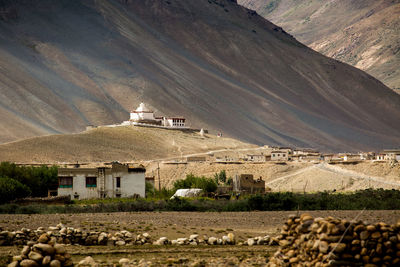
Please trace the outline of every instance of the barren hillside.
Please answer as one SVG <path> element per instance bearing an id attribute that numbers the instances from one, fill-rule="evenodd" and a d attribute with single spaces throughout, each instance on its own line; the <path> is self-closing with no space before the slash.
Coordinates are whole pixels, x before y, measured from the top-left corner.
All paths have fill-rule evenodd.
<path id="1" fill-rule="evenodd" d="M 78 134 L 58 135 L 52 135 L 32 138 L 20 141 L 0 145 L 0 161 L 7 161 L 23 163 L 61 163 L 65 162 L 70 163 L 78 162 L 82 163 L 118 161 L 125 162 L 130 162 L 140 160 L 151 160 L 159 158 L 178 157 L 184 155 L 193 153 L 206 152 L 212 150 L 246 148 L 252 148 L 256 146 L 238 141 L 230 138 L 220 138 L 213 135 L 204 135 L 203 137 L 197 132 L 192 133 L 175 130 L 166 130 L 162 129 L 124 126 L 124 127 L 109 128 L 107 127 L 95 129 Z"/>
<path id="2" fill-rule="evenodd" d="M 56 0 L 2 0 L 0 6 L 0 141 L 5 142 L 44 134 L 80 132 L 89 124 L 100 125 L 120 122 L 128 118 L 128 111 L 144 101 L 161 114 L 185 116 L 192 126 L 207 128 L 250 143 L 312 147 L 323 150 L 352 151 L 391 148 L 400 144 L 400 97 L 377 80 L 355 68 L 323 56 L 301 44 L 280 28 L 232 0 Z"/>
<path id="3" fill-rule="evenodd" d="M 397 92 L 400 92 L 400 0 L 351 0 L 341 1 L 331 0 L 327 1 L 311 0 L 294 1 L 290 0 L 238 0 L 239 3 L 251 9 L 255 10 L 261 15 L 280 26 L 293 35 L 301 42 L 321 53 L 328 56 L 347 63 L 364 70 L 378 79 Z"/>
<path id="4" fill-rule="evenodd" d="M 215 173 L 225 170 L 228 177 L 232 177 L 242 174 L 253 174 L 255 179 L 261 177 L 266 181 L 266 186 L 270 188 L 274 191 L 312 192 L 331 191 L 335 190 L 339 192 L 348 191 L 353 191 L 370 188 L 400 189 L 400 164 L 394 165 L 386 163 L 365 162 L 354 165 L 347 165 L 343 164 L 331 165 L 324 163 L 290 162 L 286 164 L 278 164 L 274 162 L 258 163 L 228 164 L 208 163 L 170 164 L 160 164 L 160 174 L 162 186 L 172 187 L 174 181 L 178 179 L 183 179 L 186 175 L 191 173 L 202 176 L 213 177 Z M 146 163 L 147 176 L 157 176 L 157 163 Z"/>

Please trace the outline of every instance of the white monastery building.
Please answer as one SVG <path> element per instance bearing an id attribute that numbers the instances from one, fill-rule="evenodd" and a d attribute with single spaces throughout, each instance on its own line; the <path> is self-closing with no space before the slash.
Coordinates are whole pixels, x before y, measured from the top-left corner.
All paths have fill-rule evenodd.
<path id="1" fill-rule="evenodd" d="M 168 128 L 187 129 L 185 122 L 186 122 L 185 118 L 177 116 L 173 117 L 154 117 L 154 111 L 148 109 L 144 103 L 141 103 L 136 110 L 130 112 L 130 117 L 129 121 L 122 122 L 122 125 L 131 125 L 146 126 L 150 126 L 164 128 Z"/>
<path id="2" fill-rule="evenodd" d="M 58 191 L 58 196 L 71 196 L 71 199 L 88 199 L 95 198 L 118 197 L 127 197 L 138 196 L 145 197 L 145 168 L 141 166 L 139 167 L 132 167 L 126 164 L 114 163 L 109 167 L 81 168 L 78 166 L 75 168 L 58 168 L 58 175 L 59 184 Z"/>

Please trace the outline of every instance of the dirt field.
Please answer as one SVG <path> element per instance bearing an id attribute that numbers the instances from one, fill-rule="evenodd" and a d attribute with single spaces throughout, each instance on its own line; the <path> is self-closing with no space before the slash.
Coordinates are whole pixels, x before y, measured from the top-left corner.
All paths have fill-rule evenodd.
<path id="1" fill-rule="evenodd" d="M 277 234 L 279 228 L 286 219 L 288 215 L 296 213 L 292 211 L 268 211 L 258 212 L 253 212 L 140 212 L 116 213 L 72 214 L 47 214 L 25 215 L 14 215 L 0 214 L 0 228 L 6 230 L 18 230 L 24 227 L 32 229 L 40 227 L 45 227 L 54 226 L 61 222 L 67 226 L 89 231 L 105 231 L 112 232 L 122 230 L 128 230 L 137 233 L 147 232 L 153 236 L 157 237 L 164 236 L 171 238 L 183 237 L 194 233 L 220 236 L 227 232 L 233 231 L 239 239 L 261 235 L 273 235 Z M 390 224 L 397 222 L 400 218 L 400 211 L 374 211 L 364 210 L 359 218 L 371 223 L 383 221 Z M 353 219 L 361 211 L 310 211 L 309 213 L 315 217 L 324 217 L 331 216 L 339 218 Z"/>
<path id="2" fill-rule="evenodd" d="M 181 237 L 187 237 L 192 234 L 205 235 L 219 237 L 230 232 L 235 233 L 238 241 L 243 241 L 250 237 L 269 235 L 274 236 L 278 234 L 281 226 L 289 214 L 297 213 L 289 211 L 279 212 L 225 212 L 221 213 L 213 212 L 143 212 L 121 213 L 76 214 L 16 215 L 0 214 L 0 228 L 4 230 L 18 230 L 23 227 L 34 229 L 41 226 L 45 227 L 54 226 L 60 222 L 70 227 L 79 228 L 88 231 L 102 231 L 113 232 L 125 229 L 137 234 L 146 232 L 156 239 L 164 235 L 170 239 Z M 182 246 L 177 247 L 171 246 L 161 247 L 151 246 L 104 247 L 100 246 L 94 247 L 68 246 L 67 249 L 76 264 L 86 256 L 91 256 L 97 261 L 110 265 L 125 257 L 135 261 L 139 265 L 146 266 L 146 262 L 150 262 L 155 266 L 165 265 L 202 266 L 219 266 L 238 265 L 247 266 L 255 264 L 261 266 L 266 263 L 266 259 L 275 251 L 277 247 L 259 246 L 250 247 L 246 246 L 198 246 L 194 247 Z M 330 216 L 352 220 L 360 214 L 359 219 L 372 223 L 382 221 L 392 224 L 400 220 L 400 211 L 309 211 L 313 217 L 325 217 Z M 0 258 L 6 259 L 9 254 L 16 255 L 20 249 L 15 247 L 0 247 Z"/>

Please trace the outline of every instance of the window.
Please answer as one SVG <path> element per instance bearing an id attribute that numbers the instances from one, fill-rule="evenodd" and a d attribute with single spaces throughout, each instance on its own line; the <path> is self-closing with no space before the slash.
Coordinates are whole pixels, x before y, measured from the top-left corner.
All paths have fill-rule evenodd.
<path id="1" fill-rule="evenodd" d="M 120 177 L 116 177 L 116 187 L 119 188 L 121 187 L 121 178 Z"/>
<path id="2" fill-rule="evenodd" d="M 59 188 L 72 188 L 73 186 L 73 177 L 59 177 Z"/>
<path id="3" fill-rule="evenodd" d="M 86 187 L 97 187 L 97 177 L 86 177 Z"/>

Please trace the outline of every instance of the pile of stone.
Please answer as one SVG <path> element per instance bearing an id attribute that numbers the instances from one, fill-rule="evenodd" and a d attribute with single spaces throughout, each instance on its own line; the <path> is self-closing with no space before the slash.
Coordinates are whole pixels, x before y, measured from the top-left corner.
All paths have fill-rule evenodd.
<path id="1" fill-rule="evenodd" d="M 314 218 L 308 214 L 302 214 L 300 217 L 291 215 L 282 228 L 280 236 L 278 237 L 280 248 L 270 259 L 268 266 L 367 266 L 371 267 L 376 266 L 400 266 L 400 222 L 394 225 L 389 225 L 382 222 L 374 224 L 367 224 L 361 221 L 352 221 L 336 219 L 332 217 L 322 218 Z"/>
<path id="2" fill-rule="evenodd" d="M 153 244 L 149 234 L 145 233 L 140 235 L 135 235 L 127 230 L 120 231 L 113 234 L 109 233 L 96 231 L 86 232 L 78 228 L 67 227 L 62 224 L 60 224 L 54 227 L 50 226 L 47 231 L 45 228 L 41 227 L 35 230 L 23 228 L 19 231 L 0 231 L 0 246 L 11 246 L 15 245 L 19 246 L 27 244 L 30 241 L 36 241 L 42 234 L 46 234 L 52 238 L 55 238 L 56 242 L 60 244 L 69 244 L 90 246 L 97 245 L 110 245 L 121 246 L 131 244 Z"/>
<path id="3" fill-rule="evenodd" d="M 255 245 L 275 245 L 277 244 L 275 240 L 275 239 L 270 238 L 270 236 L 266 235 L 268 236 L 261 237 L 263 236 L 260 236 L 252 238 L 247 238 L 249 239 L 242 244 L 244 245 L 252 246 Z"/>
<path id="4" fill-rule="evenodd" d="M 232 232 L 227 235 L 221 237 L 223 238 L 209 237 L 205 235 L 201 239 L 198 234 L 194 234 L 189 236 L 189 238 L 184 237 L 172 240 L 170 240 L 166 237 L 162 237 L 157 240 L 158 241 L 153 242 L 153 245 L 235 245 L 236 243 L 235 236 Z"/>
<path id="5" fill-rule="evenodd" d="M 23 248 L 20 255 L 13 257 L 12 261 L 7 267 L 25 267 L 48 266 L 53 267 L 70 266 L 74 266 L 70 256 L 66 251 L 63 244 L 57 244 L 55 238 L 51 238 L 48 234 L 43 234 L 38 238 L 37 242 L 30 241 Z"/>

